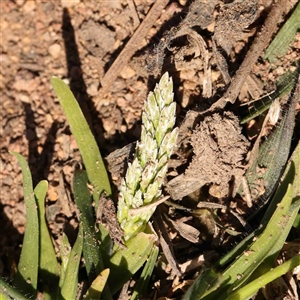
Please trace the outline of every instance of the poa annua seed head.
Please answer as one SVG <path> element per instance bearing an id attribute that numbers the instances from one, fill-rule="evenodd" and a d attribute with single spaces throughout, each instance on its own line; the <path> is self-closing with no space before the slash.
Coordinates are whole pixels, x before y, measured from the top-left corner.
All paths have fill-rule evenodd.
<path id="1" fill-rule="evenodd" d="M 118 211 L 117 215 L 120 225 L 124 232 L 124 239 L 128 240 L 143 230 L 155 210 L 156 206 L 152 206 L 136 214 L 132 213 L 133 209 L 140 208 L 146 205 L 152 204 L 160 198 L 162 194 L 161 188 L 167 171 L 167 164 L 176 143 L 178 132 L 178 128 L 173 129 L 175 122 L 176 103 L 173 102 L 173 84 L 172 80 L 166 72 L 155 87 L 154 92 L 149 92 L 142 117 L 142 124 L 141 141 L 137 144 L 136 149 L 135 157 L 131 165 L 129 164 L 127 172 L 121 184 L 118 202 Z"/>

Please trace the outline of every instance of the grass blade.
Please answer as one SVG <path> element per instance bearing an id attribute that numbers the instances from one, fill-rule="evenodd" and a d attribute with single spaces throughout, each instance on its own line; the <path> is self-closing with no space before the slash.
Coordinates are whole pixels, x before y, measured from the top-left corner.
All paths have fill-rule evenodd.
<path id="1" fill-rule="evenodd" d="M 99 236 L 97 236 L 95 229 L 95 218 L 92 205 L 92 201 L 88 187 L 87 188 L 88 178 L 86 172 L 80 170 L 76 170 L 74 176 L 74 193 L 75 201 L 80 211 L 80 219 L 82 223 L 83 231 L 83 240 L 84 238 L 83 252 L 87 273 L 91 283 L 95 279 L 96 275 L 100 273 L 103 269 L 103 263 L 101 257 L 101 253 L 99 245 Z"/>
<path id="2" fill-rule="evenodd" d="M 23 292 L 28 293 L 35 297 L 37 285 L 38 277 L 39 253 L 39 223 L 37 210 L 37 206 L 34 194 L 31 174 L 27 163 L 23 156 L 15 152 L 9 152 L 17 157 L 22 169 L 23 181 L 24 199 L 26 207 L 26 225 L 21 254 L 20 259 L 18 266 L 18 270 L 13 282 L 15 286 Z"/>
<path id="3" fill-rule="evenodd" d="M 78 235 L 75 243 L 71 251 L 65 275 L 64 281 L 61 288 L 61 296 L 65 299 L 75 299 L 77 291 L 78 279 L 78 274 L 79 266 L 81 258 L 83 243 L 83 232 L 82 227 L 80 224 Z"/>
<path id="4" fill-rule="evenodd" d="M 250 283 L 233 293 L 226 299 L 231 300 L 249 299 L 258 289 L 259 289 L 263 287 L 267 284 L 273 281 L 283 275 L 292 270 L 296 267 L 300 265 L 300 254 L 299 254 L 281 265 L 273 269 L 254 280 Z"/>
<path id="5" fill-rule="evenodd" d="M 100 273 L 92 283 L 89 289 L 83 299 L 88 300 L 100 299 L 101 295 L 102 294 L 104 289 L 110 272 L 109 269 L 105 269 Z"/>
<path id="6" fill-rule="evenodd" d="M 40 226 L 40 260 L 39 271 L 40 279 L 43 283 L 44 297 L 47 296 L 44 294 L 52 294 L 49 299 L 53 298 L 57 293 L 59 273 L 58 268 L 58 264 L 55 252 L 50 235 L 48 229 L 45 216 L 45 197 L 47 192 L 48 186 L 48 182 L 45 180 L 43 180 L 35 187 L 34 192 L 36 200 L 38 206 L 38 210 Z"/>
<path id="7" fill-rule="evenodd" d="M 265 59 L 267 59 L 271 62 L 275 61 L 278 58 L 284 55 L 287 51 L 289 46 L 297 32 L 300 28 L 300 2 L 299 2 L 293 13 L 280 30 L 267 49 L 265 55 Z"/>
<path id="8" fill-rule="evenodd" d="M 155 245 L 152 249 L 151 253 L 144 267 L 141 275 L 137 283 L 134 291 L 132 295 L 131 300 L 137 300 L 142 298 L 142 294 L 144 293 L 152 274 L 154 267 L 156 263 L 159 252 L 159 248 Z"/>
<path id="9" fill-rule="evenodd" d="M 77 143 L 85 165 L 90 183 L 94 186 L 94 191 L 93 198 L 97 208 L 100 195 L 104 190 L 109 195 L 111 195 L 111 189 L 105 166 L 102 159 L 99 149 L 92 133 L 86 121 L 78 103 L 67 85 L 60 79 L 52 76 L 51 81 L 53 87 L 62 107 L 70 126 L 72 132 Z"/>
<path id="10" fill-rule="evenodd" d="M 110 289 L 113 294 L 117 292 L 123 285 L 125 283 L 139 270 L 148 258 L 152 248 L 155 242 L 155 236 L 151 234 L 148 234 L 141 232 L 126 243 L 127 249 L 119 249 L 111 258 L 109 262 L 110 274 L 108 281 Z"/>

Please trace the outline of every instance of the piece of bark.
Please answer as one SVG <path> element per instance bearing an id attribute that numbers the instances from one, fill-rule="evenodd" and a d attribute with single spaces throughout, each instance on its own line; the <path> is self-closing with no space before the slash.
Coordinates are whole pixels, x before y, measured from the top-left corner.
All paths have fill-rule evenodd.
<path id="1" fill-rule="evenodd" d="M 194 131 L 191 137 L 191 142 L 194 152 L 194 156 L 192 161 L 185 173 L 178 176 L 168 182 L 167 186 L 167 190 L 173 199 L 180 199 L 197 190 L 206 184 L 217 184 L 220 188 L 221 196 L 226 196 L 229 190 L 228 182 L 235 178 L 240 178 L 244 173 L 243 160 L 249 146 L 249 143 L 241 133 L 238 119 L 232 112 L 225 112 L 223 115 L 215 114 L 206 117 Z"/>
<path id="2" fill-rule="evenodd" d="M 122 229 L 121 228 L 117 219 L 116 213 L 116 209 L 112 200 L 104 193 L 103 192 L 99 200 L 99 203 L 96 215 L 96 221 L 97 223 L 101 223 L 109 232 L 111 239 L 118 245 L 123 248 L 126 248 L 123 238 L 124 234 Z"/>
<path id="3" fill-rule="evenodd" d="M 126 170 L 128 162 L 128 161 L 132 156 L 135 151 L 136 143 L 132 143 L 127 145 L 120 149 L 118 149 L 109 154 L 105 159 L 108 170 L 110 172 L 112 180 L 117 187 L 120 186 L 121 180 L 125 175 Z"/>
<path id="4" fill-rule="evenodd" d="M 225 4 L 221 6 L 219 14 L 216 19 L 216 23 L 213 38 L 217 45 L 223 49 L 228 56 L 233 46 L 237 41 L 242 39 L 244 30 L 250 25 L 254 22 L 257 17 L 258 6 L 256 0 L 249 0 L 247 1 L 234 1 L 233 3 Z"/>

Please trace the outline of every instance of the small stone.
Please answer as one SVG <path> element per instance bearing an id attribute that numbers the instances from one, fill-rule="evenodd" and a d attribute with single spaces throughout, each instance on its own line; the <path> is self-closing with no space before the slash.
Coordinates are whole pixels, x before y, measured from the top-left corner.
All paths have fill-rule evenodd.
<path id="1" fill-rule="evenodd" d="M 276 69 L 276 73 L 279 75 L 283 75 L 285 71 L 283 67 L 281 66 Z"/>
<path id="2" fill-rule="evenodd" d="M 30 103 L 31 100 L 30 99 L 28 95 L 21 93 L 18 95 L 19 100 L 24 103 Z"/>
<path id="3" fill-rule="evenodd" d="M 121 132 L 125 133 L 128 129 L 126 125 L 121 125 L 120 130 Z"/>
<path id="4" fill-rule="evenodd" d="M 30 80 L 17 79 L 13 86 L 17 91 L 25 91 L 29 93 L 29 94 L 35 90 L 36 90 L 40 82 L 39 81 L 39 80 L 32 79 Z"/>
<path id="5" fill-rule="evenodd" d="M 48 49 L 49 54 L 54 58 L 58 58 L 60 55 L 61 50 L 61 46 L 58 44 L 55 44 L 51 45 Z"/>
<path id="6" fill-rule="evenodd" d="M 32 11 L 36 8 L 36 1 L 25 1 L 27 2 L 23 1 L 25 2 L 23 8 L 24 12 L 27 13 L 28 13 Z"/>
<path id="7" fill-rule="evenodd" d="M 132 77 L 136 74 L 134 70 L 131 67 L 127 66 L 121 71 L 121 73 L 120 74 L 123 79 L 128 79 Z"/>
<path id="8" fill-rule="evenodd" d="M 87 89 L 87 93 L 91 96 L 95 96 L 98 95 L 98 83 L 94 83 L 96 82 L 92 83 Z"/>
<path id="9" fill-rule="evenodd" d="M 53 118 L 51 114 L 46 114 L 45 117 L 47 123 L 52 124 L 53 122 Z"/>
<path id="10" fill-rule="evenodd" d="M 185 6 L 187 2 L 187 0 L 179 0 L 180 5 Z"/>
<path id="11" fill-rule="evenodd" d="M 117 97 L 117 103 L 118 107 L 126 107 L 127 103 L 127 102 L 123 97 L 119 97 L 118 99 Z"/>
<path id="12" fill-rule="evenodd" d="M 68 8 L 73 6 L 81 2 L 79 1 L 81 0 L 71 0 L 73 1 L 67 0 L 61 0 L 61 4 L 63 8 L 64 7 Z"/>
<path id="13" fill-rule="evenodd" d="M 30 38 L 25 36 L 22 40 L 22 43 L 28 45 L 30 45 L 32 43 L 32 39 Z"/>
<path id="14" fill-rule="evenodd" d="M 55 202 L 58 198 L 58 195 L 56 189 L 51 185 L 49 185 L 48 194 L 48 198 L 51 202 Z"/>
<path id="15" fill-rule="evenodd" d="M 15 3 L 19 6 L 23 6 L 25 2 L 25 0 L 16 0 Z"/>

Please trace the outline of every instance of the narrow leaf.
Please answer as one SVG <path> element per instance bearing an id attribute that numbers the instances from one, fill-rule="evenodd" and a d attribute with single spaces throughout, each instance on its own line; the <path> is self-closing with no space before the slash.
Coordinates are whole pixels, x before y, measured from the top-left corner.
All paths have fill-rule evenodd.
<path id="1" fill-rule="evenodd" d="M 127 249 L 119 249 L 111 258 L 109 262 L 110 274 L 108 281 L 110 289 L 113 294 L 117 292 L 123 285 L 125 283 L 138 271 L 148 258 L 152 248 L 155 242 L 155 236 L 153 235 L 142 233 L 140 233 L 126 243 Z"/>
<path id="2" fill-rule="evenodd" d="M 300 195 L 300 169 L 294 166 L 300 166 L 300 142 L 293 153 L 290 161 L 285 171 L 281 185 L 278 188 L 270 206 L 271 211 L 273 205 L 274 210 L 277 205 L 283 198 L 288 197 L 291 199 L 297 199 L 297 196 Z M 267 257 L 263 262 L 257 269 L 251 277 L 256 278 L 266 273 L 273 267 L 278 255 L 282 248 L 299 211 L 300 201 L 294 201 L 291 206 L 287 215 L 286 216 L 285 226 L 282 227 L 281 233 L 278 238 L 275 245 L 272 248 Z M 265 214 L 268 215 L 268 210 Z M 289 191 L 289 184 L 291 187 Z"/>
<path id="3" fill-rule="evenodd" d="M 270 203 L 266 212 L 261 222 L 262 225 L 266 225 L 269 221 L 275 211 L 278 204 L 283 198 L 290 183 L 292 184 L 293 194 L 293 198 L 296 198 L 300 193 L 300 169 L 296 167 L 300 165 L 300 144 L 299 142 L 291 157 L 287 165 L 284 173 L 282 177 L 282 181 Z M 241 254 L 251 244 L 251 240 L 256 236 L 260 235 L 263 229 L 264 228 L 259 228 L 249 235 L 220 260 L 217 267 L 220 268 L 227 265 L 235 258 Z M 294 222 L 294 226 L 299 215 L 299 213 Z"/>
<path id="4" fill-rule="evenodd" d="M 0 300 L 9 300 L 13 299 L 24 300 L 29 300 L 32 299 L 28 297 L 28 298 L 26 297 L 21 293 L 7 283 L 0 277 Z"/>
<path id="5" fill-rule="evenodd" d="M 26 224 L 25 231 L 20 259 L 18 266 L 18 270 L 15 278 L 13 282 L 15 286 L 19 289 L 34 296 L 36 292 L 38 277 L 39 253 L 39 224 L 36 201 L 34 194 L 32 180 L 30 171 L 27 163 L 23 156 L 15 152 L 9 152 L 17 157 L 22 169 L 23 181 L 24 199 L 26 207 Z"/>
<path id="6" fill-rule="evenodd" d="M 276 210 L 263 231 L 256 239 L 248 249 L 244 250 L 242 254 L 225 270 L 221 276 L 222 280 L 217 280 L 219 276 L 212 271 L 214 270 L 209 270 L 206 274 L 198 277 L 187 293 L 187 295 L 199 295 L 199 299 L 212 300 L 221 296 L 224 297 L 229 292 L 234 289 L 236 289 L 245 282 L 246 282 L 252 273 L 267 260 L 282 246 L 288 234 L 299 209 L 300 202 L 298 202 L 291 204 L 293 198 L 294 188 L 287 180 L 282 182 L 287 189 L 281 202 L 277 206 Z M 280 196 L 283 190 L 279 188 L 275 196 L 275 198 Z M 185 296 L 184 300 L 194 299 Z M 207 288 L 206 292 L 204 292 L 203 287 Z M 285 177 L 289 179 L 289 176 Z"/>
<path id="7" fill-rule="evenodd" d="M 300 2 L 299 2 L 293 13 L 285 23 L 271 43 L 267 49 L 265 55 L 265 59 L 267 59 L 271 62 L 275 61 L 278 58 L 284 55 L 287 51 L 290 44 L 293 40 L 297 32 L 300 28 Z"/>
<path id="8" fill-rule="evenodd" d="M 294 93 L 290 94 L 288 106 L 289 106 L 280 123 L 262 144 L 259 149 L 257 157 L 246 173 L 246 178 L 248 182 L 251 195 L 256 202 L 259 201 L 258 205 L 264 205 L 269 199 L 275 188 L 284 169 L 289 155 L 295 121 L 295 115 L 296 105 L 299 99 L 300 81 L 300 77 L 298 77 L 298 81 L 296 85 Z"/>
<path id="9" fill-rule="evenodd" d="M 249 112 L 239 123 L 244 124 L 258 116 L 270 108 L 271 104 L 277 99 L 281 98 L 287 94 L 291 92 L 295 84 L 297 78 L 298 70 L 297 70 L 293 72 L 288 71 L 283 75 L 281 76 L 276 84 L 276 88 L 275 92 L 270 95 L 267 95 L 259 100 L 257 100 L 249 110 Z"/>
<path id="10" fill-rule="evenodd" d="M 249 298 L 259 289 L 283 275 L 292 270 L 296 267 L 300 265 L 300 255 L 296 256 L 277 267 L 264 274 L 260 277 L 259 277 L 240 289 L 230 295 L 227 299 L 230 300 L 251 299 Z"/>
<path id="11" fill-rule="evenodd" d="M 54 296 L 57 292 L 58 284 L 58 275 L 59 277 L 58 264 L 55 252 L 50 235 L 49 233 L 45 215 L 45 197 L 47 192 L 48 186 L 48 182 L 45 180 L 43 180 L 35 187 L 34 192 L 36 199 L 38 207 L 39 220 L 40 224 L 39 229 L 40 227 L 40 248 L 39 246 L 40 254 L 40 261 L 39 270 L 40 278 L 43 283 L 44 297 L 46 292 L 46 291 Z"/>
<path id="12" fill-rule="evenodd" d="M 88 177 L 95 190 L 93 196 L 97 209 L 97 207 L 101 192 L 105 191 L 107 195 L 111 195 L 111 189 L 110 184 L 104 163 L 103 162 L 99 149 L 91 131 L 86 121 L 78 103 L 67 85 L 60 79 L 56 77 L 52 77 L 51 82 L 68 121 L 72 132 L 78 145 L 81 154 L 88 174 Z"/>
<path id="13" fill-rule="evenodd" d="M 83 298 L 83 299 L 88 300 L 100 299 L 101 295 L 102 294 L 108 278 L 110 272 L 109 269 L 105 269 L 100 273 L 92 283 L 86 294 Z"/>
<path id="14" fill-rule="evenodd" d="M 62 287 L 64 282 L 68 264 L 69 262 L 71 250 L 71 246 L 65 233 L 62 234 L 62 239 L 60 247 L 61 266 L 60 273 L 59 287 L 61 288 Z"/>
<path id="15" fill-rule="evenodd" d="M 134 291 L 132 295 L 131 300 L 136 300 L 141 299 L 144 292 L 147 287 L 153 271 L 154 267 L 156 263 L 159 252 L 159 248 L 155 245 L 152 249 L 151 253 L 144 267 L 141 275 L 137 283 Z"/>
<path id="16" fill-rule="evenodd" d="M 75 201 L 80 211 L 80 219 L 82 223 L 84 237 L 83 252 L 87 273 L 91 282 L 95 279 L 96 275 L 100 273 L 103 269 L 103 264 L 101 256 L 99 237 L 96 233 L 95 228 L 95 218 L 92 205 L 92 201 L 89 190 L 87 186 L 88 178 L 85 171 L 76 170 L 74 176 L 74 193 Z"/>
<path id="17" fill-rule="evenodd" d="M 196 279 L 192 285 L 188 290 L 182 299 L 185 300 L 202 299 L 202 297 L 208 290 L 213 291 L 219 288 L 222 282 L 222 279 L 221 274 L 216 273 L 211 269 L 204 269 Z"/>
<path id="18" fill-rule="evenodd" d="M 272 250 L 276 245 L 277 241 L 283 233 L 283 229 L 287 224 L 290 218 L 288 215 L 290 206 L 292 199 L 289 195 L 292 189 L 290 185 L 286 195 L 286 196 L 278 206 L 270 221 L 263 232 L 251 246 L 241 256 L 237 258 L 235 262 L 230 265 L 229 268 L 224 271 L 222 275 L 223 287 L 220 291 L 223 294 L 237 288 L 246 281 L 249 277 L 260 265 L 268 256 Z M 206 297 L 202 298 L 206 300 L 213 299 L 219 294 L 214 293 L 215 287 L 206 292 Z"/>
<path id="19" fill-rule="evenodd" d="M 78 235 L 75 243 L 71 251 L 67 268 L 66 270 L 65 277 L 61 290 L 61 296 L 65 299 L 75 299 L 77 291 L 78 279 L 78 274 L 79 266 L 81 258 L 83 243 L 83 232 L 82 227 L 80 224 Z"/>

